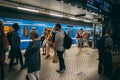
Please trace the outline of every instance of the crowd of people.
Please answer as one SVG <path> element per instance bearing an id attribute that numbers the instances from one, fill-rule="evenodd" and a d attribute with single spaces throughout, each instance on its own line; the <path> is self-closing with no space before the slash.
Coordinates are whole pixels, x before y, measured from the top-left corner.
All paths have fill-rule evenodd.
<path id="1" fill-rule="evenodd" d="M 32 29 L 30 32 L 30 39 L 32 39 L 32 40 L 29 44 L 24 54 L 24 55 L 21 53 L 20 48 L 20 38 L 17 31 L 19 30 L 19 25 L 16 23 L 15 22 L 12 26 L 12 30 L 8 33 L 7 34 L 7 39 L 9 43 L 10 47 L 9 58 L 10 59 L 9 68 L 10 71 L 14 71 L 14 65 L 18 64 L 19 60 L 21 66 L 20 70 L 27 68 L 28 72 L 27 76 L 26 77 L 27 80 L 38 80 L 39 78 L 39 73 L 41 68 L 41 64 L 40 47 L 40 43 L 41 41 L 42 49 L 42 55 L 46 55 L 45 59 L 49 58 L 50 56 L 50 50 L 52 49 L 55 55 L 56 54 L 57 54 L 59 62 L 59 69 L 55 71 L 62 74 L 66 69 L 66 68 L 63 55 L 65 51 L 64 44 L 65 33 L 62 31 L 61 26 L 60 24 L 56 24 L 54 28 L 51 31 L 46 28 L 45 27 L 44 31 L 43 35 L 42 35 L 39 40 L 39 35 L 37 30 L 36 29 Z M 106 34 L 104 36 L 104 42 L 103 44 L 99 44 L 100 42 L 97 44 L 100 45 L 104 45 L 104 49 L 102 46 L 102 49 L 97 46 L 99 53 L 99 60 L 98 73 L 101 74 L 103 70 L 104 74 L 105 75 L 110 76 L 112 71 L 112 57 L 111 50 L 113 50 L 113 42 L 111 37 L 112 33 L 112 28 L 109 28 L 106 30 Z M 0 21 L 0 64 L 2 68 L 0 68 L 3 73 L 4 67 L 5 51 L 6 51 L 8 47 L 4 46 L 7 44 L 5 39 L 5 35 L 3 29 L 3 21 Z M 90 34 L 88 30 L 83 31 L 81 28 L 77 33 L 76 36 L 77 41 L 78 45 L 78 50 L 81 50 L 82 46 L 87 47 L 89 46 L 89 40 Z M 25 61 L 23 61 L 23 57 L 25 58 Z M 104 65 L 104 71 L 102 68 Z M 4 74 L 1 74 L 1 76 L 4 76 Z"/>
<path id="2" fill-rule="evenodd" d="M 78 50 L 81 50 L 82 47 L 89 47 L 89 40 L 90 34 L 88 30 L 85 30 L 84 33 L 82 27 L 81 29 L 77 31 L 76 37 L 76 41 L 78 45 L 76 46 L 78 46 Z"/>
<path id="3" fill-rule="evenodd" d="M 43 35 L 42 35 L 39 40 L 39 35 L 37 30 L 33 28 L 30 32 L 30 38 L 31 40 L 27 48 L 26 49 L 25 53 L 21 53 L 20 46 L 20 38 L 18 34 L 19 26 L 17 23 L 15 23 L 12 25 L 12 29 L 6 34 L 4 34 L 4 25 L 3 21 L 0 21 L 0 53 L 0 63 L 1 75 L 4 79 L 4 73 L 3 75 L 4 70 L 5 58 L 6 57 L 5 54 L 6 51 L 9 50 L 9 53 L 8 58 L 10 59 L 9 66 L 9 71 L 15 71 L 17 70 L 13 67 L 19 63 L 20 61 L 20 71 L 24 69 L 27 69 L 28 75 L 27 73 L 26 80 L 38 80 L 39 78 L 39 74 L 41 67 L 41 60 L 40 49 L 40 45 L 42 45 L 42 51 L 43 51 L 42 55 L 46 55 L 45 59 L 49 58 L 50 56 L 50 47 L 53 50 L 54 54 L 58 56 L 59 64 L 59 69 L 55 71 L 59 73 L 60 73 L 64 72 L 66 68 L 65 65 L 64 61 L 63 54 L 65 50 L 63 45 L 64 43 L 64 39 L 65 35 L 63 31 L 61 30 L 61 26 L 60 24 L 56 24 L 54 29 L 51 30 L 51 31 L 46 28 L 45 27 L 44 31 Z M 24 56 L 25 60 L 23 62 L 23 58 Z M 7 48 L 6 46 L 7 44 Z"/>

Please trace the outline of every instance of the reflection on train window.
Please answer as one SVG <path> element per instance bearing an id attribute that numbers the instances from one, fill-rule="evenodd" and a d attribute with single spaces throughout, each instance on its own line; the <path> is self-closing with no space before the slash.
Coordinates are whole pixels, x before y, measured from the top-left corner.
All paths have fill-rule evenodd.
<path id="1" fill-rule="evenodd" d="M 26 25 L 24 28 L 24 37 L 28 37 L 28 27 Z"/>

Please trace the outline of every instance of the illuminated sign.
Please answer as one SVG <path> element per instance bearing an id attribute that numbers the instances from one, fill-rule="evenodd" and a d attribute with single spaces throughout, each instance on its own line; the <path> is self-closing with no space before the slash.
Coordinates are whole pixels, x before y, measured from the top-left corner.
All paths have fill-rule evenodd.
<path id="1" fill-rule="evenodd" d="M 103 0 L 87 0 L 87 4 L 86 5 L 91 8 L 95 10 L 99 11 L 101 6 L 101 1 Z"/>
<path id="2" fill-rule="evenodd" d="M 108 2 L 104 1 L 103 6 L 103 11 L 107 12 L 111 12 L 112 7 L 109 3 L 108 5 Z"/>
<path id="3" fill-rule="evenodd" d="M 86 0 L 86 6 L 96 11 L 101 14 L 109 16 L 109 14 L 111 11 L 112 7 L 107 1 L 103 0 Z"/>

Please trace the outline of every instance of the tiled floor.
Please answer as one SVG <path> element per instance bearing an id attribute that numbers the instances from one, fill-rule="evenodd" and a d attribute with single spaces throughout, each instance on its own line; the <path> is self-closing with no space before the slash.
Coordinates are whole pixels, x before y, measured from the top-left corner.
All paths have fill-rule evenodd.
<path id="1" fill-rule="evenodd" d="M 52 59 L 53 55 L 52 51 L 50 54 L 51 54 L 51 58 L 47 59 L 43 58 L 46 57 L 41 55 L 42 59 L 42 67 L 40 73 L 40 80 L 109 80 L 106 77 L 102 76 L 97 73 L 98 55 L 97 50 L 95 49 L 88 48 L 84 48 L 80 51 L 78 51 L 76 47 L 72 47 L 69 51 L 68 49 L 64 55 L 66 66 L 67 69 L 66 69 L 65 73 L 61 74 L 57 73 L 56 70 L 58 67 L 58 63 L 52 63 Z M 25 80 L 26 73 L 27 71 L 25 70 L 20 72 L 18 71 L 14 71 L 16 72 L 12 71 L 13 72 L 8 71 L 8 69 L 6 66 L 6 76 L 7 80 Z M 16 68 L 19 68 L 19 66 L 16 66 Z"/>

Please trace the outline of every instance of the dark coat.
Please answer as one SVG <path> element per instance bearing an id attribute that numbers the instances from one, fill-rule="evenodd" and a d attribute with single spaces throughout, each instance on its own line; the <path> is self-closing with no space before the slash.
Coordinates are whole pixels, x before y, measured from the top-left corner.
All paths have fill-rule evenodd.
<path id="1" fill-rule="evenodd" d="M 30 73 L 40 70 L 41 66 L 41 62 L 40 51 L 40 41 L 39 40 L 35 40 L 31 42 L 30 43 L 27 49 L 26 50 L 25 54 L 24 54 L 26 62 L 27 67 L 28 69 L 28 73 Z"/>
<path id="2" fill-rule="evenodd" d="M 20 54 L 20 38 L 17 32 L 15 31 L 14 30 L 11 34 L 11 41 L 10 39 L 11 43 L 11 49 L 9 54 L 9 58 L 14 58 L 19 56 Z"/>
<path id="3" fill-rule="evenodd" d="M 4 40 L 3 36 L 4 38 L 4 34 L 1 30 L 0 33 L 0 62 L 3 61 L 4 57 L 5 50 L 4 45 Z"/>

